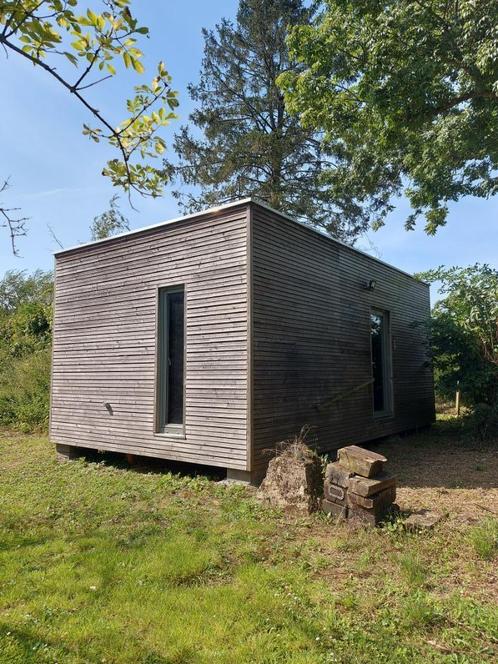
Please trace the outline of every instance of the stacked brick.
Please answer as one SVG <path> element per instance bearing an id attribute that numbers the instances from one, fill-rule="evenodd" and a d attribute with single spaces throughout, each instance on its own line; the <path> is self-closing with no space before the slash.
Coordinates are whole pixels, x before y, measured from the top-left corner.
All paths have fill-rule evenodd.
<path id="1" fill-rule="evenodd" d="M 390 511 L 396 496 L 396 485 L 395 478 L 384 472 L 384 465 L 387 461 L 386 457 L 371 451 L 352 445 L 338 450 L 337 461 L 327 465 L 324 484 L 324 497 L 322 501 L 322 510 L 336 517 L 360 521 L 371 525 L 375 525 L 384 519 Z"/>

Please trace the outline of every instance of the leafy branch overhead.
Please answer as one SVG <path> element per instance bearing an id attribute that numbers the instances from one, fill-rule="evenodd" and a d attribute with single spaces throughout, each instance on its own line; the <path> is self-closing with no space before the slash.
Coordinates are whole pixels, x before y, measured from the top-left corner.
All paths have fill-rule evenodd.
<path id="1" fill-rule="evenodd" d="M 34 65 L 43 69 L 54 78 L 87 109 L 96 124 L 84 124 L 83 133 L 97 143 L 104 140 L 117 150 L 118 156 L 108 161 L 103 170 L 115 186 L 120 186 L 126 191 L 134 190 L 144 195 L 157 196 L 161 194 L 166 176 L 164 170 L 154 167 L 149 161 L 165 152 L 165 142 L 158 132 L 175 117 L 174 110 L 178 104 L 176 92 L 171 89 L 171 79 L 163 63 L 159 63 L 151 83 L 138 85 L 134 89 L 135 95 L 126 102 L 126 117 L 116 125 L 90 101 L 87 90 L 115 76 L 120 62 L 127 69 L 143 74 L 142 52 L 138 45 L 139 39 L 148 36 L 148 28 L 139 24 L 130 12 L 130 0 L 101 0 L 102 12 L 94 11 L 78 0 L 0 0 L 0 43 L 6 54 L 10 52 L 27 59 Z M 77 12 L 84 5 L 85 13 Z M 78 72 L 74 75 L 70 74 L 73 68 Z"/>
<path id="2" fill-rule="evenodd" d="M 413 207 L 405 225 L 410 230 L 420 216 L 425 216 L 427 233 L 434 234 L 446 221 L 449 203 L 468 195 L 486 198 L 498 193 L 498 3 L 494 0 L 390 0 L 383 2 L 367 0 L 326 0 L 319 18 L 313 24 L 291 27 L 289 41 L 290 53 L 304 65 L 301 71 L 283 72 L 278 81 L 285 91 L 288 108 L 299 116 L 305 126 L 325 132 L 325 145 L 343 155 L 343 161 L 326 175 L 332 198 L 350 195 L 371 210 L 370 221 L 379 226 L 392 208 L 392 198 L 404 193 Z"/>

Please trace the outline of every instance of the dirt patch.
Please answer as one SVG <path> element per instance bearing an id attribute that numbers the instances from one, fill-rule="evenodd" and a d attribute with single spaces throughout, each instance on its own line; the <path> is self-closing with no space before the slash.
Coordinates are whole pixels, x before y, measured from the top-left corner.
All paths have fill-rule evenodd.
<path id="1" fill-rule="evenodd" d="M 282 444 L 279 448 L 276 456 L 270 461 L 266 476 L 262 483 L 257 495 L 265 502 L 279 508 L 307 513 L 313 512 L 319 509 L 320 501 L 323 490 L 323 480 L 321 460 L 301 439 L 297 438 L 294 441 Z"/>
<path id="2" fill-rule="evenodd" d="M 469 523 L 480 520 L 488 516 L 498 517 L 498 443 L 493 442 L 483 445 L 450 429 L 449 431 L 435 427 L 433 430 L 404 437 L 395 437 L 380 443 L 375 449 L 388 457 L 387 470 L 397 478 L 398 494 L 397 500 L 402 510 L 409 511 L 424 509 L 434 509 L 447 513 L 450 519 L 457 519 Z"/>

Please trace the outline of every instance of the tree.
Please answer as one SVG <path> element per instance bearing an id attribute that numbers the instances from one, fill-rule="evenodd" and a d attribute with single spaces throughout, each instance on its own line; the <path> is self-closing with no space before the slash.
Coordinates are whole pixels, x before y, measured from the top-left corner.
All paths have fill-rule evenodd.
<path id="1" fill-rule="evenodd" d="M 446 222 L 449 202 L 468 195 L 487 198 L 498 192 L 498 82 L 498 56 L 496 28 L 498 21 L 498 2 L 491 0 L 326 0 L 323 11 L 313 25 L 292 27 L 289 39 L 290 53 L 303 64 L 302 70 L 284 72 L 279 79 L 290 111 L 298 114 L 305 127 L 324 131 L 325 147 L 343 153 L 344 162 L 329 174 L 330 196 L 339 197 L 349 194 L 371 210 L 370 219 L 374 226 L 381 225 L 392 206 L 392 197 L 404 193 L 413 208 L 406 221 L 407 230 L 413 228 L 418 217 L 425 215 L 427 233 L 433 234 Z"/>
<path id="2" fill-rule="evenodd" d="M 174 192 L 185 211 L 191 212 L 239 197 L 253 194 L 281 211 L 321 227 L 341 238 L 352 241 L 365 229 L 365 217 L 362 210 L 347 196 L 331 197 L 322 180 L 323 170 L 334 165 L 334 156 L 322 148 L 319 132 L 301 127 L 298 119 L 286 112 L 283 95 L 276 83 L 277 78 L 285 71 L 299 72 L 302 68 L 289 54 L 286 42 L 287 26 L 308 23 L 315 10 L 313 5 L 307 9 L 301 0 L 241 0 L 235 24 L 225 19 L 212 31 L 204 30 L 204 56 L 199 84 L 189 86 L 189 93 L 198 106 L 190 116 L 190 121 L 199 131 L 194 133 L 185 125 L 176 136 L 174 145 L 179 157 L 178 165 L 165 164 L 167 172 L 174 173 L 180 182 L 201 189 L 190 193 Z"/>
<path id="3" fill-rule="evenodd" d="M 446 297 L 435 304 L 432 312 L 431 333 L 432 353 L 435 371 L 436 387 L 440 395 L 444 397 L 453 396 L 458 381 L 468 406 L 474 407 L 478 404 L 483 403 L 490 407 L 498 407 L 498 271 L 486 265 L 477 264 L 470 267 L 439 268 L 419 275 L 428 281 L 441 283 L 440 292 Z"/>
<path id="4" fill-rule="evenodd" d="M 52 303 L 53 287 L 53 276 L 51 272 L 45 272 L 41 270 L 37 270 L 30 275 L 26 275 L 25 271 L 7 271 L 0 281 L 0 314 L 10 315 L 23 305 L 27 304 L 38 303 L 45 307 L 49 307 Z"/>
<path id="5" fill-rule="evenodd" d="M 104 139 L 117 151 L 118 156 L 108 161 L 102 172 L 109 177 L 113 185 L 121 187 L 128 192 L 133 190 L 143 195 L 157 196 L 161 194 L 166 174 L 164 169 L 153 166 L 150 161 L 164 152 L 165 142 L 158 132 L 175 116 L 173 111 L 177 104 L 176 92 L 171 89 L 171 79 L 162 61 L 158 64 L 156 74 L 151 83 L 136 86 L 134 96 L 126 101 L 126 118 L 118 123 L 108 117 L 89 100 L 88 90 L 115 76 L 119 62 L 139 74 L 143 74 L 142 52 L 138 46 L 138 40 L 147 36 L 148 28 L 139 24 L 130 11 L 130 0 L 99 0 L 99 9 L 93 10 L 80 0 L 0 0 L 0 44 L 4 53 L 24 58 L 56 80 L 80 104 L 87 109 L 96 126 L 84 124 L 82 133 L 97 143 Z M 0 208 L 5 224 L 9 229 L 12 242 L 15 248 L 15 238 L 25 230 L 5 208 Z"/>
<path id="6" fill-rule="evenodd" d="M 29 275 L 22 271 L 9 271 L 0 281 L 0 425 L 14 425 L 25 430 L 31 430 L 46 426 L 48 422 L 50 378 L 50 348 L 51 344 L 53 277 L 51 273 L 38 270 Z"/>
<path id="7" fill-rule="evenodd" d="M 40 347 L 48 347 L 51 339 L 52 300 L 53 294 L 53 273 L 36 270 L 32 275 L 28 275 L 23 271 L 7 271 L 0 283 L 0 349 L 7 351 L 9 356 L 19 356 L 32 351 Z"/>
<path id="8" fill-rule="evenodd" d="M 118 203 L 119 197 L 114 194 L 109 203 L 109 209 L 94 218 L 93 222 L 90 228 L 92 241 L 103 239 L 119 233 L 129 231 L 130 227 L 128 219 L 120 211 Z"/>

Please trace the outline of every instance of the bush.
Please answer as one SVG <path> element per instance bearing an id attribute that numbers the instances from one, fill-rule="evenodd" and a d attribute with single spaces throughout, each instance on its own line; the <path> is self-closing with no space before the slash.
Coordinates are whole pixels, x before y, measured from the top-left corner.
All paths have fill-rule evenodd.
<path id="1" fill-rule="evenodd" d="M 439 398 L 452 399 L 458 385 L 461 391 L 463 403 L 474 413 L 475 423 L 481 437 L 489 437 L 496 429 L 498 405 L 498 271 L 487 265 L 476 264 L 469 267 L 438 268 L 420 276 L 426 280 L 440 283 L 439 292 L 446 297 L 435 304 L 430 323 L 431 357 L 433 362 L 436 392 Z"/>
<path id="2" fill-rule="evenodd" d="M 4 426 L 11 426 L 26 431 L 42 430 L 47 428 L 49 415 L 50 367 L 50 350 L 46 348 L 25 357 L 11 360 L 6 367 L 4 363 L 0 384 L 0 424 Z"/>
<path id="3" fill-rule="evenodd" d="M 471 417 L 473 426 L 478 437 L 482 441 L 490 439 L 498 438 L 498 403 L 491 405 L 484 403 L 476 404 Z"/>
<path id="4" fill-rule="evenodd" d="M 48 426 L 49 408 L 51 327 L 53 278 L 51 274 L 38 271 L 30 275 L 21 272 L 8 272 L 0 282 L 0 425 L 17 427 L 25 432 L 44 429 Z"/>

